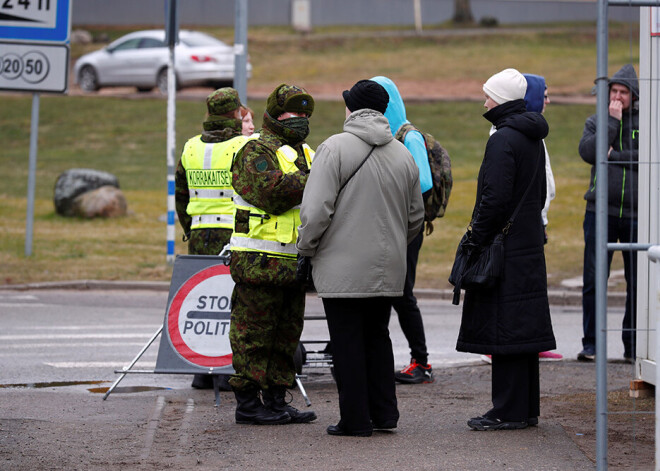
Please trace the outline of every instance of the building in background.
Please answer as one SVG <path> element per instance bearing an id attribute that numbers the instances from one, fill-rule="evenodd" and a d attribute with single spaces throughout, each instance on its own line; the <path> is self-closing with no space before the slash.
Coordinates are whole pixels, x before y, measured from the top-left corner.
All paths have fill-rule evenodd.
<path id="1" fill-rule="evenodd" d="M 415 25 L 414 10 L 414 0 L 304 0 L 248 0 L 248 21 L 250 25 L 270 25 L 279 26 L 291 24 L 302 11 L 309 16 L 311 27 L 333 25 Z M 591 21 L 596 22 L 597 16 L 596 0 L 553 1 L 535 0 L 470 0 L 474 20 L 478 22 L 485 18 L 495 18 L 499 24 L 543 23 L 565 21 Z M 165 15 L 165 0 L 86 0 L 73 2 L 72 20 L 73 26 L 98 25 L 132 25 L 150 26 L 163 24 Z M 234 11 L 234 0 L 180 0 L 178 13 L 180 24 L 187 26 L 231 26 L 235 17 L 226 13 Z M 419 0 L 423 25 L 437 25 L 451 20 L 454 13 L 454 0 Z M 624 7 L 609 7 L 609 19 L 617 21 L 639 21 L 638 9 Z"/>

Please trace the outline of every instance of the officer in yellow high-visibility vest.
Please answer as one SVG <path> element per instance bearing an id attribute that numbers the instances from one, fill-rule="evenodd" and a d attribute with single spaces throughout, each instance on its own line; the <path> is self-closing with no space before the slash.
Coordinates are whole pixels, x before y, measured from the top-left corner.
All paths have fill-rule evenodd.
<path id="1" fill-rule="evenodd" d="M 238 93 L 235 89 L 227 87 L 216 90 L 206 98 L 208 114 L 203 124 L 203 133 L 187 140 L 175 174 L 175 201 L 177 214 L 184 233 L 184 241 L 188 240 L 188 253 L 195 255 L 218 255 L 229 242 L 233 229 L 233 195 L 231 169 L 232 160 L 236 152 L 248 139 L 242 133 L 241 104 Z M 212 376 L 196 374 L 191 386 L 202 389 L 213 388 Z"/>
<path id="2" fill-rule="evenodd" d="M 248 141 L 237 154 L 232 168 L 235 206 L 235 226 L 231 241 L 231 272 L 235 285 L 232 297 L 231 323 L 229 335 L 233 354 L 233 364 L 236 374 L 229 380 L 237 399 L 236 422 L 250 424 L 309 423 L 317 418 L 313 411 L 301 412 L 287 403 L 286 388 L 293 387 L 295 380 L 294 353 L 298 345 L 303 326 L 305 288 L 295 277 L 297 252 L 295 246 L 300 219 L 299 210 L 314 151 L 304 142 L 309 132 L 309 119 L 314 109 L 314 100 L 304 89 L 291 85 L 281 84 L 269 96 L 261 130 L 258 139 Z"/>

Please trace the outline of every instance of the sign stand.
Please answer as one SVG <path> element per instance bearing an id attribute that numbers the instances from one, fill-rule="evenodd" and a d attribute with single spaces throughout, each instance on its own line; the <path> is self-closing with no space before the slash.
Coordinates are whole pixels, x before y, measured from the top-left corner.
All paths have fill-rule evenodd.
<path id="1" fill-rule="evenodd" d="M 228 266 L 228 257 L 220 256 L 180 255 L 175 259 L 166 312 L 163 324 L 141 350 L 128 366 L 114 372 L 122 374 L 108 390 L 104 396 L 105 401 L 125 376 L 130 373 L 165 374 L 211 374 L 213 379 L 216 406 L 220 406 L 219 376 L 234 374 L 229 336 L 231 309 L 231 296 L 234 284 Z M 155 370 L 132 370 L 133 367 L 159 336 L 161 337 Z M 307 406 L 312 405 L 297 374 L 296 383 L 301 392 Z"/>

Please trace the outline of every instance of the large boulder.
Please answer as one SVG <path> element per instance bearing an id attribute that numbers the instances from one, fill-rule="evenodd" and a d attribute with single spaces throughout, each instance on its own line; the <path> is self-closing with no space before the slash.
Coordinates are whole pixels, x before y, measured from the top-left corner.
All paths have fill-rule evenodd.
<path id="1" fill-rule="evenodd" d="M 75 216 L 86 218 L 91 218 L 98 217 L 107 218 L 125 216 L 127 212 L 127 202 L 121 190 L 113 186 L 107 185 L 94 190 L 83 193 L 78 196 L 73 200 L 72 209 Z"/>
<path id="2" fill-rule="evenodd" d="M 74 201 L 78 196 L 105 186 L 110 186 L 119 189 L 119 183 L 116 177 L 110 173 L 91 169 L 71 169 L 64 172 L 59 176 L 55 185 L 54 194 L 54 204 L 57 213 L 63 216 L 76 216 L 76 210 L 74 208 Z"/>

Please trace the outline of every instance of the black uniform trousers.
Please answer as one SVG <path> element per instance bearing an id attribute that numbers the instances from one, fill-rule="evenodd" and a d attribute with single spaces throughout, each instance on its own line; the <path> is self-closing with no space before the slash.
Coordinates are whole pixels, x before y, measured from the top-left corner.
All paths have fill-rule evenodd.
<path id="1" fill-rule="evenodd" d="M 539 360 L 537 352 L 528 354 L 506 355 L 492 355 L 492 396 L 493 408 L 485 414 L 491 418 L 496 418 L 506 421 L 525 422 L 530 418 L 538 418 L 540 410 Z"/>
<path id="2" fill-rule="evenodd" d="M 388 326 L 392 298 L 382 297 L 371 298 L 322 298 L 330 335 L 334 372 L 339 395 L 340 427 L 347 432 L 364 432 L 373 430 L 372 421 L 376 424 L 384 424 L 392 421 L 396 422 L 399 417 L 395 388 L 394 369 L 394 359 Z"/>
<path id="3" fill-rule="evenodd" d="M 421 313 L 418 307 L 416 298 L 413 294 L 413 290 L 416 276 L 416 269 L 424 235 L 424 225 L 423 224 L 420 232 L 407 247 L 407 269 L 404 288 L 404 295 L 393 299 L 392 305 L 397 314 L 401 328 L 408 342 L 411 353 L 411 357 L 415 359 L 418 363 L 427 364 L 428 358 L 424 327 Z"/>

